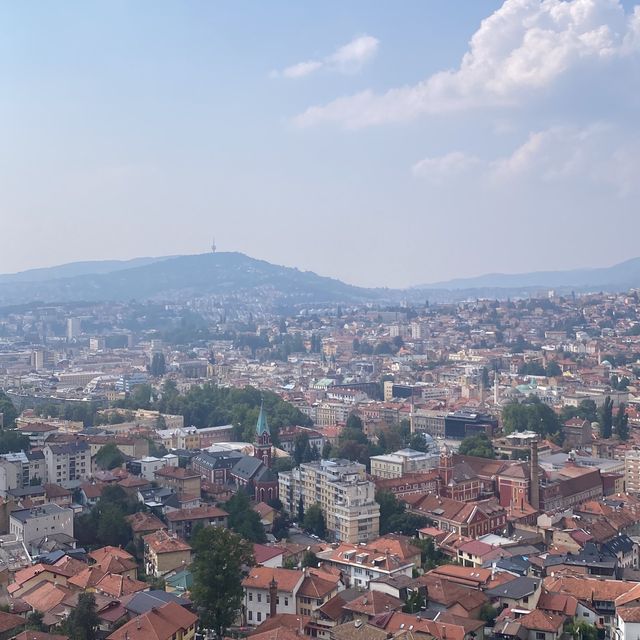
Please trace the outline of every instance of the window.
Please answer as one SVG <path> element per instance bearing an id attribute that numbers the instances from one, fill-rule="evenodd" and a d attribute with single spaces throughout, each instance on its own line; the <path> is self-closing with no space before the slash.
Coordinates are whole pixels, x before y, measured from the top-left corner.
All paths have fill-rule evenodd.
<path id="1" fill-rule="evenodd" d="M 262 614 L 259 610 L 257 613 L 257 621 L 260 622 L 261 622 L 262 618 Z"/>
<path id="2" fill-rule="evenodd" d="M 262 595 L 263 594 L 259 593 L 257 595 L 257 600 L 258 602 L 262 602 Z"/>
<path id="3" fill-rule="evenodd" d="M 250 610 L 249 609 L 248 615 L 248 619 L 251 620 L 253 619 L 253 612 Z"/>
<path id="4" fill-rule="evenodd" d="M 284 605 L 287 606 L 288 606 L 289 602 L 288 597 L 285 597 L 284 600 Z"/>
<path id="5" fill-rule="evenodd" d="M 253 593 L 251 592 L 249 592 L 248 596 L 248 600 L 251 601 L 253 601 Z"/>
<path id="6" fill-rule="evenodd" d="M 528 604 L 529 598 L 528 596 L 524 596 L 522 600 L 522 602 L 526 604 L 527 602 Z"/>
<path id="7" fill-rule="evenodd" d="M 536 640 L 545 640 L 545 636 L 546 637 L 544 632 L 536 632 Z"/>

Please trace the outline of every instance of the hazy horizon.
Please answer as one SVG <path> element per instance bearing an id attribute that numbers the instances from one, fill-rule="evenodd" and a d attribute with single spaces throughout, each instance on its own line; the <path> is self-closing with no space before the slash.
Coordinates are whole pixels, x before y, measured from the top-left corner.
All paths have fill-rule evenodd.
<path id="1" fill-rule="evenodd" d="M 3 241 L 0 274 L 79 261 L 206 253 L 214 235 L 219 251 L 233 251 L 363 286 L 403 287 L 489 274 L 606 267 L 640 255 L 634 241 L 640 227 L 635 205 L 639 190 L 640 130 L 636 116 L 640 45 L 640 5 L 630 0 L 461 1 L 405 2 L 401 7 L 358 1 L 346 5 L 335 1 L 305 7 L 283 2 L 237 6 L 194 2 L 160 5 L 146 1 L 89 4 L 66 0 L 50 5 L 6 4 L 0 8 L 0 67 L 5 84 L 0 110 L 5 125 L 0 170 Z"/>

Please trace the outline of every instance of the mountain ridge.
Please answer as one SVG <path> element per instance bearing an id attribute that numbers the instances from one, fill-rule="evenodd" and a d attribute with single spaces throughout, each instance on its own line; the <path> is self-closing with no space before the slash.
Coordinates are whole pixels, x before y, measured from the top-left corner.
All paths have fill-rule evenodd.
<path id="1" fill-rule="evenodd" d="M 221 297 L 231 302 L 244 300 L 259 306 L 264 303 L 271 306 L 328 303 L 398 303 L 403 301 L 419 303 L 427 299 L 433 302 L 452 302 L 477 297 L 490 298 L 527 297 L 547 289 L 554 289 L 560 293 L 598 291 L 621 291 L 640 286 L 640 258 L 633 258 L 609 267 L 555 271 L 543 271 L 515 274 L 487 274 L 470 278 L 462 278 L 404 289 L 358 287 L 339 280 L 253 258 L 238 252 L 219 252 L 188 255 L 137 258 L 121 261 L 86 261 L 4 275 L 0 275 L 0 305 L 12 305 L 38 301 L 42 303 L 101 302 L 133 300 L 182 301 L 199 297 Z"/>
<path id="2" fill-rule="evenodd" d="M 562 270 L 548 270 L 508 274 L 509 273 L 492 273 L 466 278 L 457 278 L 445 281 L 413 286 L 413 290 L 447 290 L 451 291 L 493 288 L 569 288 L 574 287 L 581 289 L 588 287 L 623 287 L 629 288 L 640 285 L 640 257 L 629 259 L 607 267 L 602 267 Z"/>

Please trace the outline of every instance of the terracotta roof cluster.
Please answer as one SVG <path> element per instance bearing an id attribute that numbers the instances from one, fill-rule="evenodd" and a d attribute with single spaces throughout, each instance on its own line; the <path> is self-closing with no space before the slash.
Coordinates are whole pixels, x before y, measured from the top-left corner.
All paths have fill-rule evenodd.
<path id="1" fill-rule="evenodd" d="M 191 627 L 197 623 L 198 617 L 178 604 L 171 602 L 161 607 L 155 608 L 134 618 L 109 635 L 107 640 L 169 640 L 179 631 L 185 632 Z"/>

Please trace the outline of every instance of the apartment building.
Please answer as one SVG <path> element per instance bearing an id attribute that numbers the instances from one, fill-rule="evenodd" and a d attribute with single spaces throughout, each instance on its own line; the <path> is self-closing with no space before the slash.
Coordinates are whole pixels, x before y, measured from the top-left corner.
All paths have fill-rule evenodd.
<path id="1" fill-rule="evenodd" d="M 371 475 L 378 478 L 387 479 L 400 478 L 411 473 L 417 473 L 438 467 L 439 457 L 437 454 L 424 453 L 410 448 L 405 448 L 389 454 L 376 456 L 371 456 Z"/>
<path id="2" fill-rule="evenodd" d="M 640 448 L 634 448 L 625 452 L 625 457 L 624 461 L 625 465 L 625 488 L 626 492 L 637 495 L 640 494 Z"/>
<path id="3" fill-rule="evenodd" d="M 319 504 L 324 516 L 329 537 L 337 541 L 352 543 L 366 542 L 378 537 L 380 512 L 379 506 L 375 499 L 375 484 L 366 479 L 365 466 L 359 463 L 337 459 L 302 464 L 291 472 L 279 474 L 279 495 L 286 509 L 291 513 L 296 513 L 301 500 L 305 510 L 315 503 Z"/>
<path id="4" fill-rule="evenodd" d="M 44 455 L 41 451 L 9 453 L 0 456 L 0 496 L 6 497 L 8 491 L 28 487 L 33 484 L 41 484 L 47 481 L 47 473 Z"/>
<path id="5" fill-rule="evenodd" d="M 18 510 L 10 514 L 9 531 L 27 546 L 32 542 L 54 534 L 64 534 L 72 538 L 74 533 L 73 522 L 73 511 L 69 508 L 63 508 L 56 504 L 50 503 L 35 508 Z"/>
<path id="6" fill-rule="evenodd" d="M 65 486 L 66 483 L 73 483 L 86 480 L 91 476 L 91 461 L 90 448 L 86 441 L 77 440 L 67 443 L 46 445 L 43 449 L 47 473 L 47 482 Z"/>

